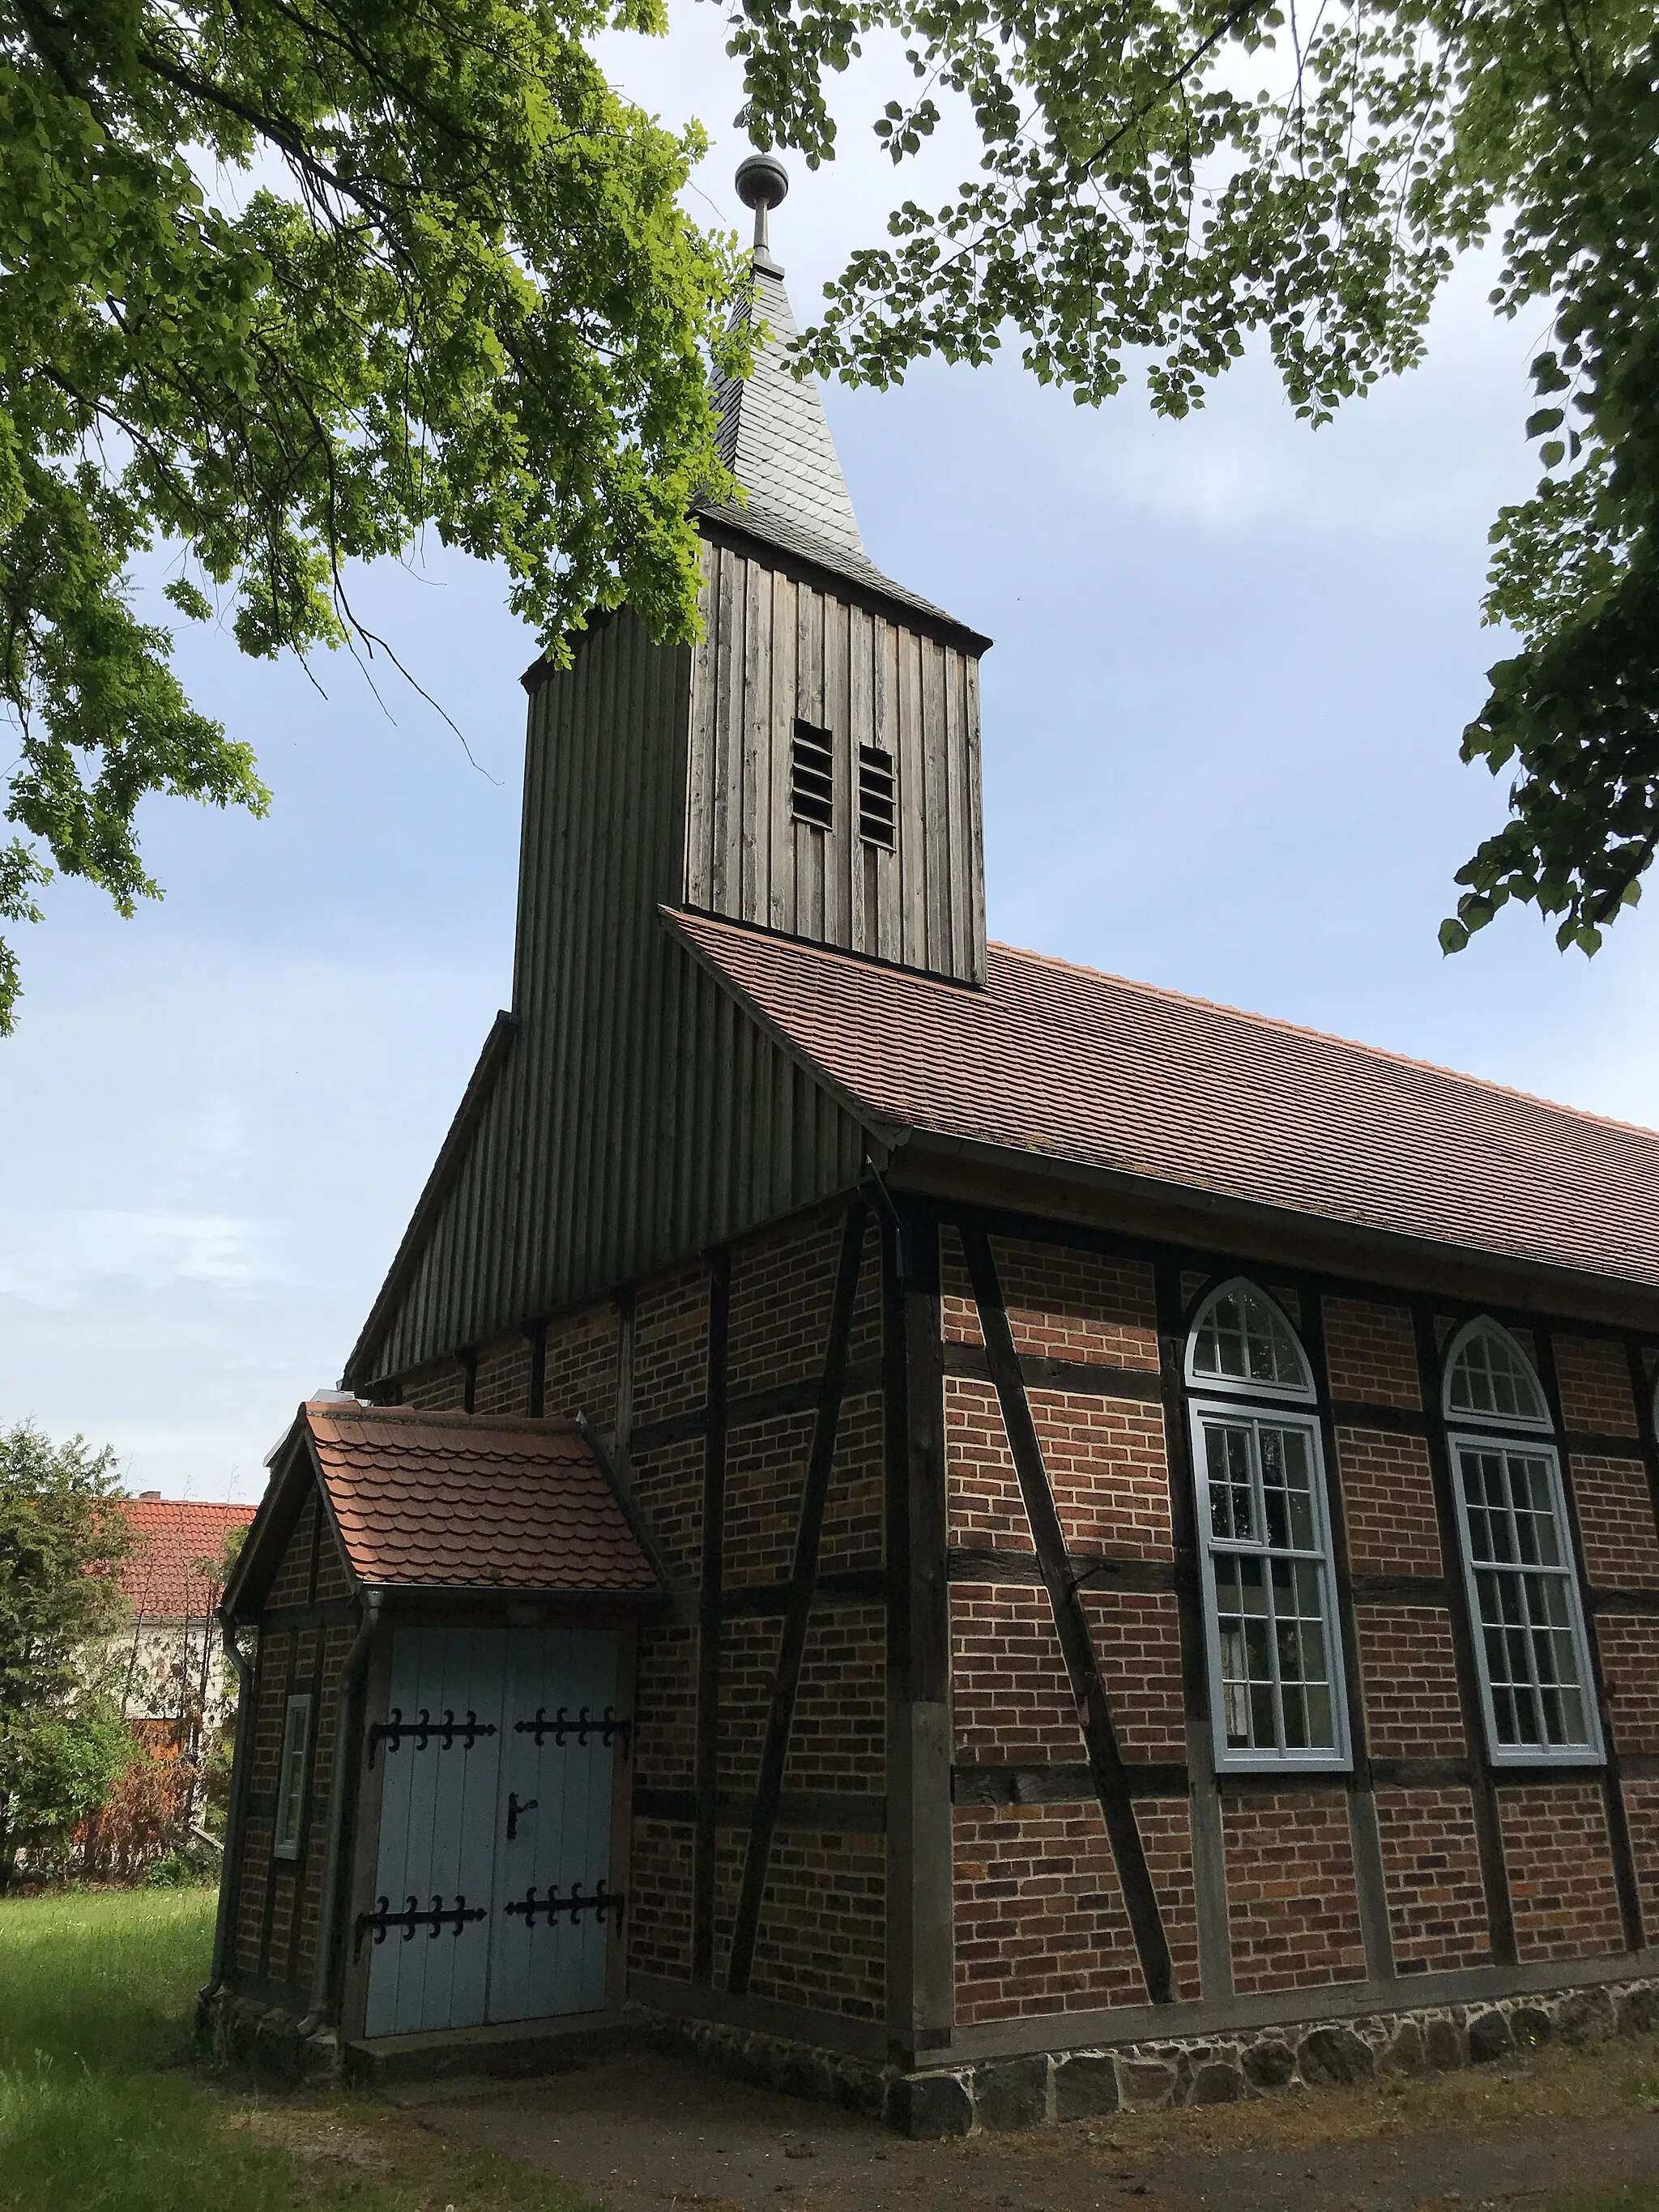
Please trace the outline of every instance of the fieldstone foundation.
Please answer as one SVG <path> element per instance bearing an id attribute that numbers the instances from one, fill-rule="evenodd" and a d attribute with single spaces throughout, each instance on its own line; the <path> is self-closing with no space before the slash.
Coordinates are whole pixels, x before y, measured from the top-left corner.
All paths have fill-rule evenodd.
<path id="1" fill-rule="evenodd" d="M 1535 2048 L 1554 2039 L 1578 2045 L 1659 2027 L 1659 1980 L 1634 1980 L 1448 2006 L 1249 2030 L 1227 2035 L 1051 2051 L 910 2073 L 774 2035 L 630 2007 L 641 2045 L 690 2054 L 723 2073 L 796 2096 L 831 2103 L 881 2121 L 908 2137 L 942 2137 L 1078 2120 L 1129 2110 L 1227 2102 L 1302 2085 L 1352 2084 L 1389 2075 L 1453 2070 Z M 329 2026 L 301 2037 L 297 2016 L 228 1990 L 204 1995 L 197 2024 L 216 2057 L 276 2088 L 337 2079 L 343 2057 L 337 2033 Z"/>
<path id="2" fill-rule="evenodd" d="M 288 2089 L 337 2079 L 341 2071 L 341 2047 L 336 2030 L 325 2025 L 307 2036 L 300 2034 L 301 2017 L 224 1988 L 204 1992 L 198 2009 L 197 2034 L 219 2062 L 249 2074 L 266 2086 Z"/>
<path id="3" fill-rule="evenodd" d="M 1103 2116 L 1117 2111 L 1226 2102 L 1302 2085 L 1352 2084 L 1389 2075 L 1452 2070 L 1486 2063 L 1557 2039 L 1580 2045 L 1659 2027 L 1659 1981 L 1642 1980 L 1359 2017 L 1351 2021 L 1277 2026 L 1221 2036 L 1048 2051 L 908 2074 L 758 2033 L 653 2013 L 644 2033 L 655 2046 L 687 2050 L 721 2070 L 763 2086 L 834 2102 L 877 2118 L 910 2137 L 958 2136 Z"/>

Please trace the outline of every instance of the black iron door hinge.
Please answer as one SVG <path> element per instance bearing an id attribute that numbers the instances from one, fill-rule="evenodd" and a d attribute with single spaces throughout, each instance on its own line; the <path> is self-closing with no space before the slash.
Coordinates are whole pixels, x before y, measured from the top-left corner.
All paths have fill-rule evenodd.
<path id="1" fill-rule="evenodd" d="M 404 1942 L 410 1942 L 422 1926 L 435 1941 L 444 1927 L 450 1927 L 458 1940 L 465 1924 L 487 1919 L 488 1908 L 467 1907 L 464 1894 L 458 1894 L 454 1906 L 445 1909 L 441 1895 L 434 1894 L 430 1908 L 420 1908 L 416 1896 L 410 1894 L 405 1909 L 393 1912 L 385 1894 L 377 1899 L 377 1910 L 358 1915 L 355 1926 L 354 1960 L 360 1954 L 365 1937 L 372 1932 L 375 1944 L 383 1943 L 392 1929 L 401 1930 Z"/>
<path id="2" fill-rule="evenodd" d="M 599 1717 L 593 1717 L 586 1706 L 581 1707 L 576 1718 L 572 1719 L 562 1705 L 552 1720 L 546 1717 L 544 1708 L 538 1708 L 533 1719 L 514 1723 L 514 1733 L 532 1735 L 539 1749 L 549 1739 L 562 1748 L 571 1737 L 582 1747 L 593 1736 L 607 1747 L 618 1742 L 626 1747 L 631 1734 L 631 1723 L 628 1719 L 617 1717 L 609 1705 Z"/>
<path id="3" fill-rule="evenodd" d="M 407 1739 L 416 1750 L 424 1750 L 434 1738 L 441 1751 L 453 1748 L 458 1741 L 467 1751 L 479 1740 L 496 1734 L 496 1724 L 479 1723 L 474 1711 L 469 1709 L 465 1720 L 457 1722 L 453 1709 L 445 1709 L 441 1721 L 433 1721 L 428 1709 L 422 1708 L 417 1720 L 404 1721 L 401 1708 L 393 1708 L 388 1722 L 376 1724 L 369 1730 L 368 1764 L 372 1767 L 377 1746 L 384 1741 L 389 1752 L 397 1751 Z"/>
<path id="4" fill-rule="evenodd" d="M 599 1923 L 605 1923 L 612 1913 L 620 1923 L 625 1909 L 625 1895 L 610 1893 L 601 1880 L 591 1897 L 583 1895 L 580 1884 L 573 1883 L 568 1896 L 553 1890 L 540 1897 L 533 1884 L 524 1899 L 509 1901 L 503 1909 L 508 1916 L 523 1916 L 527 1929 L 535 1926 L 537 1915 L 544 1915 L 550 1927 L 559 1915 L 568 1915 L 574 1925 L 583 1913 L 592 1912 Z"/>

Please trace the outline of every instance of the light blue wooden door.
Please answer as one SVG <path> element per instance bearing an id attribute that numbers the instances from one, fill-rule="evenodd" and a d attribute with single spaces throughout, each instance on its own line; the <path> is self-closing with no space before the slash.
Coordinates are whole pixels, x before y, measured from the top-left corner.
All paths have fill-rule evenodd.
<path id="1" fill-rule="evenodd" d="M 485 2021 L 496 1863 L 508 1631 L 404 1627 L 393 1632 L 387 1724 L 376 1730 L 375 1757 L 384 1763 L 374 1913 L 357 1935 L 373 1944 L 365 2033 L 379 2036 L 477 2025 Z"/>
<path id="2" fill-rule="evenodd" d="M 605 2004 L 608 1940 L 617 1907 L 609 1902 L 613 1772 L 618 1729 L 616 1713 L 617 1638 L 612 1631 L 574 1630 L 514 1636 L 501 1741 L 501 1826 L 497 1845 L 495 1907 L 489 1924 L 489 2018 L 502 2021 L 598 2009 Z"/>

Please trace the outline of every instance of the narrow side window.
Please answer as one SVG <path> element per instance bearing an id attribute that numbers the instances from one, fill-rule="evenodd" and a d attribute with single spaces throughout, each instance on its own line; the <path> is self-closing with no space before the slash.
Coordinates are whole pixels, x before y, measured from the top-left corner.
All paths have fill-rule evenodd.
<path id="1" fill-rule="evenodd" d="M 1209 1626 L 1212 1717 L 1217 1761 L 1223 1768 L 1347 1763 L 1340 1655 L 1318 1430 L 1310 1419 L 1199 1405 L 1193 1409 L 1204 1586 Z"/>
<path id="2" fill-rule="evenodd" d="M 301 1692 L 288 1698 L 278 1771 L 277 1811 L 274 1853 L 277 1857 L 297 1858 L 302 1833 L 311 1722 L 312 1698 Z"/>
<path id="3" fill-rule="evenodd" d="M 1446 1346 L 1443 1392 L 1449 1447 L 1459 1508 L 1459 1530 L 1490 1754 L 1496 1765 L 1598 1759 L 1603 1755 L 1586 1632 L 1572 1553 L 1561 1468 L 1547 1402 L 1534 1368 L 1516 1338 L 1490 1317 L 1482 1316 L 1459 1330 Z"/>
<path id="4" fill-rule="evenodd" d="M 1215 1754 L 1220 1768 L 1346 1765 L 1349 1753 L 1321 1434 L 1316 1417 L 1282 1404 L 1316 1398 L 1313 1372 L 1288 1316 L 1268 1294 L 1242 1278 L 1213 1289 L 1196 1310 L 1186 1346 L 1186 1376 L 1189 1391 Z"/>

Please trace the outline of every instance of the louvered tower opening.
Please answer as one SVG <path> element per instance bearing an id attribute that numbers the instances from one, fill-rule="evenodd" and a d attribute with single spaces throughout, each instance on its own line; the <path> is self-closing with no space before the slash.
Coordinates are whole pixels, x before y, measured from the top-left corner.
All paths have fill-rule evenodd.
<path id="1" fill-rule="evenodd" d="M 830 732 L 799 719 L 794 721 L 791 757 L 791 811 L 794 817 L 829 830 L 833 824 L 833 766 Z"/>
<path id="2" fill-rule="evenodd" d="M 858 824 L 860 839 L 890 851 L 894 848 L 896 820 L 894 761 L 891 754 L 884 749 L 861 743 L 858 749 Z"/>

